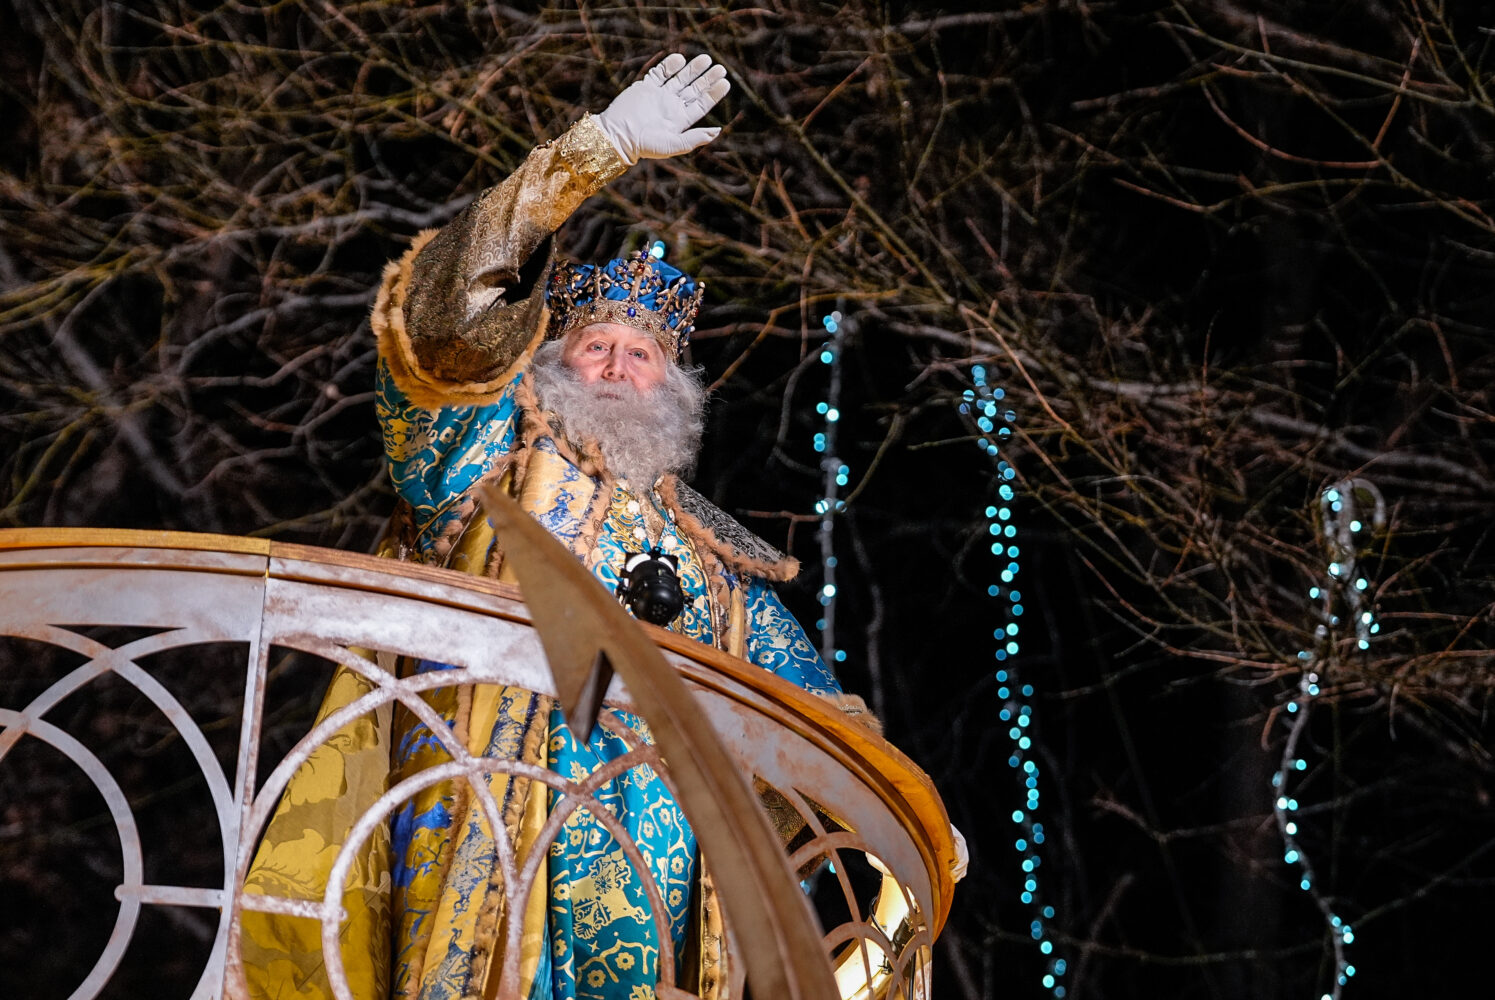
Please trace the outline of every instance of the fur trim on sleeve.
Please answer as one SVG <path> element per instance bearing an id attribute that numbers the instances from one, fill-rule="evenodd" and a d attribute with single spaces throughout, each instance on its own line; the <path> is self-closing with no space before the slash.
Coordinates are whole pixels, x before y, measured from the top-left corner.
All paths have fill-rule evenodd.
<path id="1" fill-rule="evenodd" d="M 862 697 L 854 694 L 840 693 L 821 695 L 834 705 L 853 721 L 863 726 L 879 736 L 883 736 L 883 724 L 870 709 Z"/>
<path id="2" fill-rule="evenodd" d="M 422 369 L 416 358 L 410 336 L 405 324 L 405 304 L 412 276 L 415 258 L 440 230 L 432 229 L 420 232 L 402 256 L 385 267 L 371 315 L 371 325 L 376 335 L 380 355 L 387 361 L 393 382 L 414 405 L 429 409 L 458 405 L 484 405 L 495 401 L 520 369 L 527 365 L 546 325 L 543 315 L 532 342 L 513 364 L 495 378 L 481 383 L 462 383 L 446 380 Z"/>

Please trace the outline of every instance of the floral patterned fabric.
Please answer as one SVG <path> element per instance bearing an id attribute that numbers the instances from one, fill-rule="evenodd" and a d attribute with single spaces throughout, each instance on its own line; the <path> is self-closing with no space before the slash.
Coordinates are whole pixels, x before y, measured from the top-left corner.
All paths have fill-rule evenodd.
<path id="1" fill-rule="evenodd" d="M 537 976 L 530 995 L 533 1000 L 651 996 L 658 973 L 660 943 L 646 889 L 615 837 L 585 809 L 572 812 L 549 852 L 548 934 L 550 967 L 548 991 L 543 976 Z M 622 821 L 639 848 L 663 900 L 671 947 L 677 954 L 684 944 L 689 899 L 696 871 L 695 838 L 684 815 L 656 773 L 647 765 L 639 765 L 605 783 L 595 795 L 601 805 Z M 551 708 L 550 768 L 578 782 L 629 750 L 622 738 L 598 727 L 587 744 L 579 744 L 564 722 L 559 708 Z M 648 728 L 637 716 L 619 710 L 618 718 L 648 741 Z M 554 810 L 560 797 L 552 790 L 549 803 Z"/>

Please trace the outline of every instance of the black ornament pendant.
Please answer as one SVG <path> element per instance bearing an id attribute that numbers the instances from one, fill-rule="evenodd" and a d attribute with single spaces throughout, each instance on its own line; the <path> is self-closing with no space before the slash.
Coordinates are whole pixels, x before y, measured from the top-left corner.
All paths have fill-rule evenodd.
<path id="1" fill-rule="evenodd" d="M 625 564 L 617 588 L 619 599 L 638 619 L 657 625 L 664 626 L 674 619 L 684 607 L 685 599 L 678 577 L 678 558 L 655 548 L 630 555 Z"/>

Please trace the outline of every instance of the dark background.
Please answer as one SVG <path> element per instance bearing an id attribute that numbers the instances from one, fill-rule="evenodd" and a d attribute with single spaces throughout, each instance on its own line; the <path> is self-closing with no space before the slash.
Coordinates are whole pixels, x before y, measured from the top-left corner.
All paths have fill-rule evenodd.
<path id="1" fill-rule="evenodd" d="M 826 398 L 822 316 L 836 308 L 847 318 L 840 456 L 851 472 L 836 530 L 840 672 L 940 787 L 973 855 L 935 959 L 937 996 L 1046 996 L 1009 815 L 1022 804 L 994 670 L 992 629 L 1005 624 L 984 512 L 1000 482 L 959 402 L 980 362 L 1011 405 L 1025 617 L 1013 669 L 1032 685 L 1041 791 L 1043 899 L 1070 997 L 1317 997 L 1334 986 L 1324 919 L 1284 859 L 1271 807 L 1300 649 L 1316 655 L 1321 679 L 1294 788 L 1321 901 L 1354 925 L 1352 998 L 1464 991 L 1487 943 L 1491 842 L 1492 432 L 1492 21 L 1478 3 L 1182 3 L 566 5 L 542 12 L 497 5 L 9 2 L 0 19 L 0 524 L 141 527 L 228 532 L 367 551 L 393 505 L 372 412 L 374 349 L 366 317 L 381 264 L 587 110 L 599 110 L 660 51 L 711 51 L 733 74 L 719 141 L 688 158 L 639 166 L 589 203 L 560 234 L 563 251 L 590 260 L 657 238 L 710 288 L 691 356 L 716 387 L 697 487 L 807 565 L 783 595 L 807 626 L 818 617 L 816 402 Z M 62 761 L 24 746 L 6 759 L 0 791 L 0 996 L 66 996 L 108 931 L 116 852 L 98 802 L 65 787 Z M 1359 554 L 1381 630 L 1366 652 L 1305 593 L 1325 580 L 1316 498 L 1327 485 L 1354 475 L 1381 489 L 1389 516 Z M 205 927 L 186 911 L 147 909 L 149 939 L 196 943 L 128 957 L 117 995 L 187 996 Z M 186 767 L 164 735 L 135 727 L 128 692 L 102 692 L 72 721 L 123 767 Z M 20 705 L 66 665 L 13 641 L 0 676 L 0 704 Z M 167 836 L 203 806 L 184 785 L 177 797 L 136 805 Z M 209 683 L 193 712 L 220 726 L 238 707 Z M 270 725 L 272 742 L 304 727 L 313 693 Z M 277 676 L 291 693 L 315 687 L 288 662 Z"/>

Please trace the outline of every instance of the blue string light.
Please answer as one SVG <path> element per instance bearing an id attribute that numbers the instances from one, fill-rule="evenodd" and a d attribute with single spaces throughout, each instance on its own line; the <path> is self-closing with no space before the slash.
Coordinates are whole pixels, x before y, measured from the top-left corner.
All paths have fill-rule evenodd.
<path id="1" fill-rule="evenodd" d="M 1049 930 L 1055 915 L 1054 907 L 1044 903 L 1040 889 L 1041 847 L 1046 840 L 1043 824 L 1036 817 L 1040 803 L 1040 767 L 1032 757 L 1033 685 L 1025 682 L 1010 660 L 1019 652 L 1023 598 L 1018 579 L 1020 550 L 1013 515 L 1015 469 L 1001 455 L 1000 444 L 1012 436 L 1017 414 L 1003 403 L 1006 390 L 988 384 L 986 367 L 976 364 L 971 370 L 974 388 L 965 390 L 958 411 L 973 420 L 981 434 L 976 443 L 988 457 L 996 458 L 997 482 L 995 501 L 985 508 L 991 553 L 998 558 L 999 582 L 988 585 L 987 594 L 1003 601 L 994 633 L 997 693 L 1003 704 L 998 718 L 1009 725 L 1007 732 L 1012 748 L 1008 761 L 1022 788 L 1022 808 L 1013 810 L 1010 817 L 1018 832 L 1013 845 L 1021 860 L 1020 902 L 1031 907 L 1030 935 L 1047 962 L 1040 983 L 1058 999 L 1067 996 L 1063 978 L 1067 970 L 1067 960 L 1057 956 Z"/>
<path id="2" fill-rule="evenodd" d="M 826 400 L 816 403 L 816 412 L 824 417 L 823 429 L 814 435 L 813 449 L 821 455 L 823 482 L 822 497 L 815 503 L 815 512 L 820 515 L 819 535 L 822 567 L 822 586 L 818 599 L 824 611 L 816 624 L 821 636 L 821 655 L 828 664 L 845 662 L 846 652 L 834 644 L 837 560 L 834 550 L 833 520 L 836 514 L 845 509 L 845 503 L 839 497 L 839 490 L 849 483 L 849 467 L 838 457 L 836 448 L 840 414 L 840 402 L 845 325 L 841 311 L 834 311 L 821 320 L 828 338 L 820 350 L 819 361 L 830 367 Z"/>
<path id="3" fill-rule="evenodd" d="M 1384 498 L 1373 484 L 1361 478 L 1332 484 L 1319 495 L 1318 506 L 1320 533 L 1328 559 L 1323 586 L 1312 586 L 1307 597 L 1319 603 L 1320 620 L 1315 629 L 1315 650 L 1300 650 L 1296 655 L 1301 668 L 1297 695 L 1285 705 L 1290 726 L 1279 767 L 1272 777 L 1274 814 L 1284 846 L 1284 863 L 1297 868 L 1299 888 L 1310 895 L 1323 917 L 1335 957 L 1335 970 L 1331 989 L 1321 1000 L 1340 1000 L 1342 991 L 1357 971 L 1348 961 L 1345 949 L 1355 941 L 1353 928 L 1338 915 L 1321 889 L 1307 853 L 1297 839 L 1299 804 L 1290 791 L 1291 778 L 1306 771 L 1309 764 L 1297 751 L 1307 727 L 1312 705 L 1321 692 L 1321 672 L 1336 656 L 1335 636 L 1347 619 L 1353 625 L 1356 652 L 1368 651 L 1372 637 L 1381 631 L 1372 609 L 1365 606 L 1370 580 L 1359 571 L 1358 556 L 1373 533 L 1384 529 L 1386 516 Z M 1362 505 L 1369 500 L 1368 525 Z"/>

